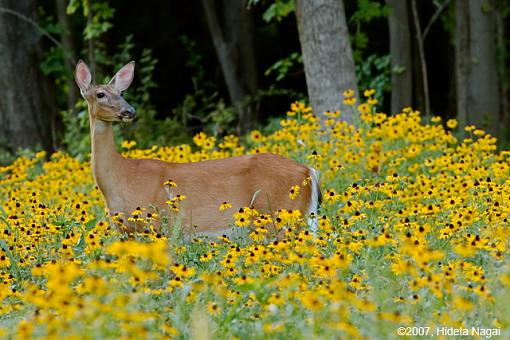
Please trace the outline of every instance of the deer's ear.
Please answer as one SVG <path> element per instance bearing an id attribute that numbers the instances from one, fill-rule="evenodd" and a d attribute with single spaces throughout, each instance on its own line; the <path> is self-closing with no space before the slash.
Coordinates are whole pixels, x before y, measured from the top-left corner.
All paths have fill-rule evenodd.
<path id="1" fill-rule="evenodd" d="M 115 75 L 108 84 L 121 92 L 127 89 L 130 85 L 132 81 L 134 76 L 135 63 L 136 62 L 132 61 L 122 67 Z"/>
<path id="2" fill-rule="evenodd" d="M 92 78 L 91 74 L 86 64 L 81 60 L 80 59 L 76 66 L 75 73 L 75 80 L 78 86 L 82 92 L 85 92 L 90 87 Z"/>

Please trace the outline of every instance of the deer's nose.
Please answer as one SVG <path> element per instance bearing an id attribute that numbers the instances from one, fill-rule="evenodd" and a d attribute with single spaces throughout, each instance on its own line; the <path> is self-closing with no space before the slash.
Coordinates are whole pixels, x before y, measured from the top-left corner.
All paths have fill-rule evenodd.
<path id="1" fill-rule="evenodd" d="M 135 117 L 135 109 L 131 106 L 130 105 L 125 107 L 124 111 L 122 111 L 119 115 L 120 120 L 127 122 L 133 120 Z"/>
<path id="2" fill-rule="evenodd" d="M 123 112 L 121 114 L 122 116 L 132 118 L 135 116 L 135 111 L 134 107 L 130 106 L 127 106 Z"/>

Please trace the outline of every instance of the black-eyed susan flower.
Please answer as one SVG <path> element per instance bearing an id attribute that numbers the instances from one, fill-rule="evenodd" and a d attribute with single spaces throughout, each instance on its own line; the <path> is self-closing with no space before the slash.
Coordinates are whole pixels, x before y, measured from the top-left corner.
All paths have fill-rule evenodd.
<path id="1" fill-rule="evenodd" d="M 123 142 L 122 140 L 121 147 L 124 149 L 130 149 L 137 145 L 136 141 L 128 141 L 124 140 Z"/>
<path id="2" fill-rule="evenodd" d="M 336 193 L 334 189 L 329 189 L 325 192 L 324 197 L 325 202 L 332 203 L 333 203 L 337 202 L 340 198 L 341 197 L 340 195 Z"/>
<path id="3" fill-rule="evenodd" d="M 378 99 L 374 97 L 370 98 L 368 98 L 367 101 L 368 104 L 372 106 L 374 106 L 378 104 Z"/>
<path id="4" fill-rule="evenodd" d="M 250 139 L 254 142 L 259 142 L 263 141 L 263 137 L 260 131 L 256 130 L 253 130 L 250 134 Z"/>
<path id="5" fill-rule="evenodd" d="M 292 200 L 296 199 L 299 194 L 300 188 L 298 185 L 293 185 L 295 186 L 292 186 L 289 192 L 289 198 Z"/>
<path id="6" fill-rule="evenodd" d="M 315 150 L 313 150 L 311 154 L 307 156 L 308 159 L 313 162 L 316 161 L 320 160 L 322 158 L 320 154 Z"/>
<path id="7" fill-rule="evenodd" d="M 232 208 L 232 205 L 231 204 L 227 202 L 223 202 L 219 207 L 219 210 L 222 211 Z"/>
<path id="8" fill-rule="evenodd" d="M 250 221 L 248 217 L 247 217 L 242 216 L 235 220 L 234 224 L 239 227 L 245 227 L 249 226 L 251 222 Z"/>
<path id="9" fill-rule="evenodd" d="M 215 302 L 210 302 L 207 304 L 207 308 L 206 308 L 208 313 L 214 316 L 219 315 L 221 311 L 221 307 Z"/>
<path id="10" fill-rule="evenodd" d="M 169 186 L 167 187 L 173 188 L 177 187 L 177 184 L 172 180 L 168 180 L 164 182 L 164 185 Z"/>
<path id="11" fill-rule="evenodd" d="M 9 267 L 10 265 L 10 261 L 9 257 L 1 252 L 0 253 L 0 267 Z"/>
<path id="12" fill-rule="evenodd" d="M 458 125 L 458 121 L 455 119 L 449 119 L 446 124 L 448 128 L 453 129 L 455 129 Z"/>
<path id="13" fill-rule="evenodd" d="M 207 262 L 213 259 L 215 255 L 215 253 L 214 252 L 211 252 L 204 254 L 200 257 L 200 261 L 203 262 Z"/>
<path id="14" fill-rule="evenodd" d="M 320 299 L 318 295 L 311 291 L 306 291 L 301 295 L 300 300 L 304 307 L 312 311 L 318 311 L 322 309 L 323 307 L 323 303 Z"/>
<path id="15" fill-rule="evenodd" d="M 256 281 L 252 278 L 248 276 L 244 275 L 240 276 L 242 277 L 237 277 L 232 281 L 238 285 L 244 285 L 251 284 Z"/>
<path id="16" fill-rule="evenodd" d="M 344 98 L 343 103 L 346 105 L 351 106 L 355 104 L 356 102 L 356 97 L 347 97 L 349 98 Z"/>
<path id="17" fill-rule="evenodd" d="M 363 95 L 368 98 L 369 97 L 373 96 L 375 93 L 375 89 L 366 89 L 365 91 L 364 89 Z"/>
<path id="18" fill-rule="evenodd" d="M 372 110 L 371 106 L 367 103 L 363 103 L 358 106 L 358 111 L 362 114 L 367 115 L 365 114 L 369 114 L 373 111 Z"/>
<path id="19" fill-rule="evenodd" d="M 268 230 L 262 227 L 259 227 L 250 233 L 249 236 L 252 240 L 256 242 L 260 242 L 264 240 L 268 231 Z"/>
<path id="20" fill-rule="evenodd" d="M 347 89 L 349 90 L 345 90 L 343 93 L 343 96 L 347 98 L 350 97 L 354 96 L 355 93 L 354 92 L 352 89 Z"/>

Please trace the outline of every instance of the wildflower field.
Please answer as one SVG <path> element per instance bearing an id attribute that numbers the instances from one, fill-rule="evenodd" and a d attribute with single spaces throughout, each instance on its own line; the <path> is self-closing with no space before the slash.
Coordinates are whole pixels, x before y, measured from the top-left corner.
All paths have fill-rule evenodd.
<path id="1" fill-rule="evenodd" d="M 155 146 L 147 150 L 136 149 L 135 142 L 122 143 L 125 157 L 153 157 L 175 162 L 191 162 L 259 152 L 275 152 L 319 169 L 324 199 L 316 220 L 317 232 L 312 232 L 305 212 L 279 211 L 270 216 L 246 207 L 231 207 L 228 201 L 217 209 L 231 209 L 236 233 L 232 237 L 207 238 L 180 234 L 178 228 L 162 228 L 160 234 L 150 227 L 157 216 L 148 216 L 141 206 L 130 218 L 144 221 L 148 230 L 129 238 L 108 223 L 101 194 L 95 187 L 89 165 L 59 151 L 47 159 L 45 153 L 19 157 L 11 164 L 0 168 L 0 336 L 10 338 L 44 337 L 107 338 L 199 338 L 240 339 L 395 338 L 399 326 L 431 327 L 429 335 L 438 327 L 477 327 L 500 330 L 501 337 L 510 338 L 510 243 L 510 152 L 496 150 L 496 139 L 470 125 L 460 132 L 455 121 L 441 122 L 440 118 L 425 119 L 409 108 L 394 116 L 375 112 L 373 93 L 368 90 L 365 103 L 353 107 L 358 117 L 357 127 L 335 119 L 340 113 L 327 113 L 328 119 L 320 121 L 303 104 L 293 103 L 279 130 L 268 136 L 254 130 L 242 146 L 237 137 L 227 137 L 220 141 L 201 133 L 194 138 L 195 145 Z M 307 182 L 285 189 L 294 198 Z"/>

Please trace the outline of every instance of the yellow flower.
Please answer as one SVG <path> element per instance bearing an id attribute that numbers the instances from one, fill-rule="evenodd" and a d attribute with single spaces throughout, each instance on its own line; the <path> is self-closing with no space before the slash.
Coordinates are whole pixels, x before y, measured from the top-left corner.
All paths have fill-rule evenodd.
<path id="1" fill-rule="evenodd" d="M 268 334 L 280 332 L 283 332 L 285 328 L 285 324 L 282 322 L 278 322 L 276 323 L 267 323 L 263 325 L 263 327 L 264 333 Z"/>
<path id="2" fill-rule="evenodd" d="M 325 192 L 324 197 L 325 202 L 331 203 L 335 203 L 336 201 L 340 199 L 340 195 L 336 194 L 335 190 L 333 189 L 329 189 Z"/>
<path id="3" fill-rule="evenodd" d="M 448 128 L 453 129 L 455 129 L 458 125 L 458 121 L 455 119 L 449 119 L 446 124 Z"/>
<path id="4" fill-rule="evenodd" d="M 187 248 L 185 247 L 187 246 L 176 246 L 174 249 L 175 253 L 178 254 L 182 254 L 186 253 Z"/>
<path id="5" fill-rule="evenodd" d="M 468 125 L 465 127 L 465 131 L 470 132 L 475 130 L 476 128 L 476 126 L 472 125 Z"/>
<path id="6" fill-rule="evenodd" d="M 168 291 L 173 291 L 174 288 L 181 288 L 184 286 L 182 278 L 181 278 L 177 276 L 176 277 L 172 279 L 169 282 L 169 286 L 172 288 Z"/>
<path id="7" fill-rule="evenodd" d="M 221 311 L 221 309 L 216 302 L 209 302 L 207 306 L 207 309 L 208 313 L 214 316 L 218 315 Z"/>
<path id="8" fill-rule="evenodd" d="M 226 210 L 227 209 L 232 208 L 232 205 L 226 202 L 224 202 L 219 206 L 219 210 L 222 211 Z"/>
<path id="9" fill-rule="evenodd" d="M 314 161 L 320 160 L 323 157 L 315 150 L 313 150 L 311 154 L 308 156 L 307 157 L 309 160 Z"/>
<path id="10" fill-rule="evenodd" d="M 171 210 L 175 212 L 179 212 L 180 210 L 180 202 L 186 199 L 186 196 L 181 194 L 177 194 L 176 196 L 165 202 L 169 206 Z"/>
<path id="11" fill-rule="evenodd" d="M 168 185 L 169 187 L 173 188 L 177 187 L 177 185 L 174 181 L 170 180 L 168 180 L 164 182 L 164 185 Z"/>
<path id="12" fill-rule="evenodd" d="M 252 278 L 245 275 L 241 276 L 243 277 L 238 277 L 233 280 L 237 285 L 241 285 L 250 284 L 256 281 Z"/>
<path id="13" fill-rule="evenodd" d="M 453 249 L 456 253 L 463 257 L 467 258 L 472 257 L 476 254 L 476 250 L 475 248 L 468 245 L 465 245 L 459 244 L 455 246 L 454 245 Z"/>
<path id="14" fill-rule="evenodd" d="M 355 104 L 356 103 L 356 99 L 355 97 L 351 97 L 349 98 L 345 98 L 343 101 L 344 104 L 347 105 L 351 106 Z"/>
<path id="15" fill-rule="evenodd" d="M 475 129 L 477 130 L 474 130 L 473 134 L 476 136 L 480 137 L 484 135 L 485 135 L 485 131 L 480 129 Z"/>
<path id="16" fill-rule="evenodd" d="M 124 149 L 130 149 L 137 145 L 136 141 L 124 141 L 126 140 L 122 141 L 121 146 Z"/>
<path id="17" fill-rule="evenodd" d="M 257 229 L 250 233 L 249 236 L 252 240 L 256 242 L 260 242 L 264 240 L 265 238 L 266 233 L 268 232 L 267 229 L 263 228 L 257 228 Z"/>
<path id="18" fill-rule="evenodd" d="M 145 210 L 145 208 L 144 208 L 139 207 L 135 209 L 131 214 L 132 215 L 136 218 L 139 216 L 141 216 Z"/>
<path id="19" fill-rule="evenodd" d="M 27 339 L 32 337 L 33 330 L 34 326 L 32 323 L 27 320 L 21 320 L 18 325 L 17 329 L 16 334 L 20 339 Z"/>
<path id="20" fill-rule="evenodd" d="M 268 303 L 276 305 L 281 305 L 285 302 L 284 301 L 280 294 L 276 293 L 272 293 L 268 300 Z"/>
<path id="21" fill-rule="evenodd" d="M 209 252 L 211 253 L 207 253 L 201 256 L 200 259 L 201 262 L 207 262 L 213 259 L 215 255 L 215 253 L 213 252 Z"/>
<path id="22" fill-rule="evenodd" d="M 173 198 L 178 201 L 182 201 L 186 199 L 186 196 L 181 194 L 178 194 Z"/>
<path id="23" fill-rule="evenodd" d="M 325 215 L 322 216 L 322 217 L 318 219 L 319 228 L 322 230 L 327 231 L 331 231 L 331 222 L 329 218 Z"/>
<path id="24" fill-rule="evenodd" d="M 362 114 L 367 114 L 371 113 L 371 108 L 369 104 L 365 103 L 364 103 L 358 106 L 359 113 L 360 112 Z"/>
<path id="25" fill-rule="evenodd" d="M 367 97 L 369 97 L 373 95 L 374 93 L 375 95 L 375 89 L 366 89 L 364 92 L 364 96 Z"/>
<path id="26" fill-rule="evenodd" d="M 464 311 L 468 311 L 473 309 L 474 305 L 473 303 L 463 298 L 463 297 L 458 296 L 453 298 L 453 306 L 458 310 Z"/>
<path id="27" fill-rule="evenodd" d="M 261 142 L 263 139 L 263 137 L 259 130 L 255 130 L 250 133 L 250 139 L 255 142 Z"/>
<path id="28" fill-rule="evenodd" d="M 306 291 L 301 295 L 300 299 L 302 304 L 308 309 L 314 311 L 318 311 L 322 309 L 323 308 L 323 304 L 319 298 L 317 294 L 311 291 Z"/>
<path id="29" fill-rule="evenodd" d="M 372 106 L 375 106 L 378 102 L 379 101 L 375 98 L 369 98 L 367 101 L 368 104 Z"/>
<path id="30" fill-rule="evenodd" d="M 289 198 L 292 200 L 294 200 L 299 194 L 300 187 L 298 185 L 294 185 L 290 190 L 289 194 Z"/>
<path id="31" fill-rule="evenodd" d="M 235 225 L 241 227 L 245 227 L 250 225 L 250 222 L 249 218 L 241 216 L 234 222 Z"/>
<path id="32" fill-rule="evenodd" d="M 184 278 L 186 278 L 194 275 L 196 271 L 194 268 L 188 267 L 184 265 L 179 264 L 175 263 L 171 268 L 172 272 L 174 272 L 176 276 Z"/>
<path id="33" fill-rule="evenodd" d="M 351 89 L 347 89 L 349 90 L 345 90 L 343 93 L 343 96 L 346 98 L 353 97 L 354 95 L 354 91 Z"/>
<path id="34" fill-rule="evenodd" d="M 10 265 L 10 261 L 8 256 L 0 252 L 0 268 L 3 267 L 9 267 Z"/>

